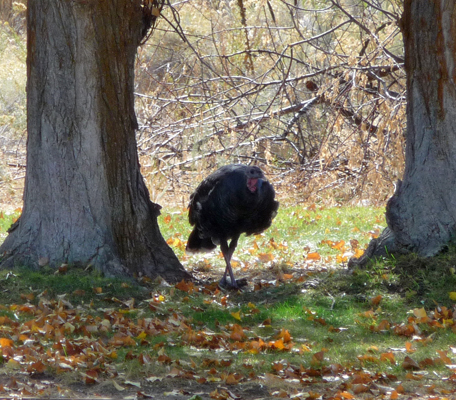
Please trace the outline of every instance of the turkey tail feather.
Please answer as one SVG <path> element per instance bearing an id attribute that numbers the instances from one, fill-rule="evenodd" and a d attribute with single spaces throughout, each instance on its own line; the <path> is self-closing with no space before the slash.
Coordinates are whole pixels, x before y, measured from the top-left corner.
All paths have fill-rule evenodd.
<path id="1" fill-rule="evenodd" d="M 203 252 L 207 252 L 211 251 L 217 247 L 210 238 L 201 238 L 198 233 L 196 227 L 191 233 L 188 240 L 186 247 L 186 252 L 190 253 Z"/>

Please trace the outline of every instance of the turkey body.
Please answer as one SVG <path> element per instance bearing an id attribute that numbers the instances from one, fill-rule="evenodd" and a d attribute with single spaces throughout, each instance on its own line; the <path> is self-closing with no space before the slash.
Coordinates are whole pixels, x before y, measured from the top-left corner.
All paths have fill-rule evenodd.
<path id="1" fill-rule="evenodd" d="M 275 191 L 259 167 L 239 164 L 232 164 L 220 168 L 202 181 L 190 198 L 189 211 L 189 223 L 195 226 L 189 237 L 187 244 L 187 252 L 209 251 L 215 249 L 219 244 L 226 262 L 226 269 L 220 284 L 237 288 L 230 262 L 239 238 L 242 233 L 249 235 L 261 233 L 270 226 L 280 204 L 275 199 Z M 230 283 L 227 282 L 227 272 L 230 276 Z M 227 240 L 231 240 L 229 246 Z"/>

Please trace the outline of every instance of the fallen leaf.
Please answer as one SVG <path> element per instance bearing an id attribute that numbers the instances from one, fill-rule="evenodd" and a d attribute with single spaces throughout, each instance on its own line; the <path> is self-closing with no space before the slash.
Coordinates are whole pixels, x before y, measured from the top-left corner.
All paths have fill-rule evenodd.
<path id="1" fill-rule="evenodd" d="M 364 384 L 353 384 L 351 390 L 352 388 L 353 393 L 356 394 L 365 393 L 369 391 L 370 389 L 370 387 L 368 385 Z"/>
<path id="2" fill-rule="evenodd" d="M 237 325 L 239 324 L 234 324 L 232 328 L 232 333 L 230 334 L 230 338 L 233 340 L 237 341 L 241 341 L 246 339 L 246 336 L 242 327 L 243 326 Z"/>
<path id="3" fill-rule="evenodd" d="M 125 390 L 125 388 L 121 386 L 114 380 L 112 380 L 112 382 L 114 386 L 117 389 L 115 390 L 121 391 Z"/>
<path id="4" fill-rule="evenodd" d="M 350 400 L 355 398 L 355 396 L 350 393 L 346 391 L 342 391 L 344 392 L 339 392 L 338 394 L 345 399 L 349 399 Z"/>
<path id="5" fill-rule="evenodd" d="M 236 377 L 235 374 L 231 373 L 226 377 L 225 382 L 228 385 L 234 385 L 239 383 L 239 381 Z"/>
<path id="6" fill-rule="evenodd" d="M 151 377 L 146 378 L 146 382 L 147 381 L 152 383 L 157 381 L 161 381 L 164 379 L 161 377 L 153 376 L 149 376 Z"/>
<path id="7" fill-rule="evenodd" d="M 83 378 L 83 382 L 87 385 L 89 385 L 94 384 L 98 382 L 98 372 L 95 370 L 90 370 L 85 373 L 80 372 Z"/>
<path id="8" fill-rule="evenodd" d="M 291 341 L 291 336 L 288 330 L 282 328 L 281 332 L 278 335 L 278 337 L 282 339 L 284 343 L 287 343 Z"/>
<path id="9" fill-rule="evenodd" d="M 259 260 L 263 263 L 266 263 L 274 260 L 274 255 L 271 253 L 260 253 L 258 256 Z"/>
<path id="10" fill-rule="evenodd" d="M 241 321 L 241 318 L 240 311 L 236 311 L 238 312 L 231 312 L 230 314 L 236 319 L 240 321 Z"/>
<path id="11" fill-rule="evenodd" d="M 371 299 L 371 304 L 374 306 L 378 306 L 378 305 L 381 301 L 383 297 L 382 295 L 379 295 Z"/>
<path id="12" fill-rule="evenodd" d="M 306 258 L 307 260 L 316 261 L 321 260 L 321 257 L 319 253 L 317 252 L 311 252 L 313 253 L 308 253 Z"/>
<path id="13" fill-rule="evenodd" d="M 391 352 L 387 352 L 389 353 L 382 353 L 380 356 L 380 360 L 383 361 L 388 361 L 392 364 L 395 365 L 395 358 L 393 353 Z"/>
<path id="14" fill-rule="evenodd" d="M 411 358 L 408 356 L 406 356 L 402 364 L 402 368 L 407 370 L 416 369 L 414 370 L 419 370 L 420 368 L 416 361 L 415 361 Z"/>
<path id="15" fill-rule="evenodd" d="M 406 342 L 405 344 L 406 352 L 411 353 L 415 352 L 416 350 L 417 349 L 412 348 L 412 343 L 410 342 Z"/>
<path id="16" fill-rule="evenodd" d="M 419 308 L 421 309 L 415 309 L 413 310 L 413 314 L 418 318 L 427 318 L 427 314 L 424 308 Z"/>
<path id="17" fill-rule="evenodd" d="M 440 357 L 440 358 L 444 364 L 451 364 L 452 361 L 451 360 L 447 355 L 447 352 L 446 352 L 440 350 L 436 350 Z"/>
<path id="18" fill-rule="evenodd" d="M 0 338 L 0 345 L 2 348 L 7 347 L 13 347 L 14 343 L 11 339 L 5 338 Z"/>
<path id="19" fill-rule="evenodd" d="M 135 386 L 133 387 L 141 388 L 141 386 L 140 382 L 138 382 L 126 380 L 124 383 L 126 385 Z"/>

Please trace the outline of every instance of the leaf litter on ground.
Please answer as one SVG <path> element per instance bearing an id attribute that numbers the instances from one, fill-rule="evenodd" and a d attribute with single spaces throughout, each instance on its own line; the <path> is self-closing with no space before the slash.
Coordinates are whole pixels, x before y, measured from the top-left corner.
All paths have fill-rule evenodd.
<path id="1" fill-rule="evenodd" d="M 188 230 L 185 213 L 164 214 L 161 224 L 169 243 L 198 278 L 198 282 L 180 282 L 174 285 L 146 279 L 128 282 L 104 278 L 92 272 L 65 265 L 58 269 L 0 271 L 0 342 L 3 372 L 0 378 L 0 396 L 91 396 L 95 395 L 147 397 L 161 395 L 170 398 L 189 398 L 193 396 L 216 399 L 256 398 L 341 399 L 364 398 L 417 398 L 444 399 L 453 397 L 456 377 L 456 324 L 454 320 L 454 294 L 456 282 L 450 269 L 440 272 L 448 287 L 439 287 L 445 294 L 422 303 L 432 282 L 425 282 L 419 274 L 411 280 L 408 264 L 417 261 L 378 261 L 365 270 L 347 271 L 343 261 L 363 248 L 382 226 L 381 210 L 349 209 L 320 209 L 313 207 L 279 214 L 273 228 L 260 236 L 243 239 L 239 246 L 246 250 L 239 256 L 237 268 L 250 283 L 243 291 L 231 292 L 220 289 L 216 283 L 223 272 L 223 262 L 218 254 L 200 256 L 200 260 L 182 255 Z M 451 252 L 444 256 L 452 263 Z M 410 283 L 404 284 L 404 275 Z"/>

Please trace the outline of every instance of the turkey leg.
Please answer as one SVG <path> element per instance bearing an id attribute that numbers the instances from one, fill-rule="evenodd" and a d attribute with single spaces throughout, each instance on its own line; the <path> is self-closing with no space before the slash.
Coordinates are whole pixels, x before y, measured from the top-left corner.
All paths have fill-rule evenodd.
<path id="1" fill-rule="evenodd" d="M 220 240 L 220 247 L 226 263 L 226 268 L 223 276 L 219 283 L 223 286 L 228 286 L 227 281 L 227 272 L 230 276 L 231 282 L 230 286 L 233 288 L 238 289 L 238 286 L 233 273 L 231 265 L 231 258 L 237 245 L 238 240 L 239 236 L 232 238 L 229 247 L 226 239 Z"/>

